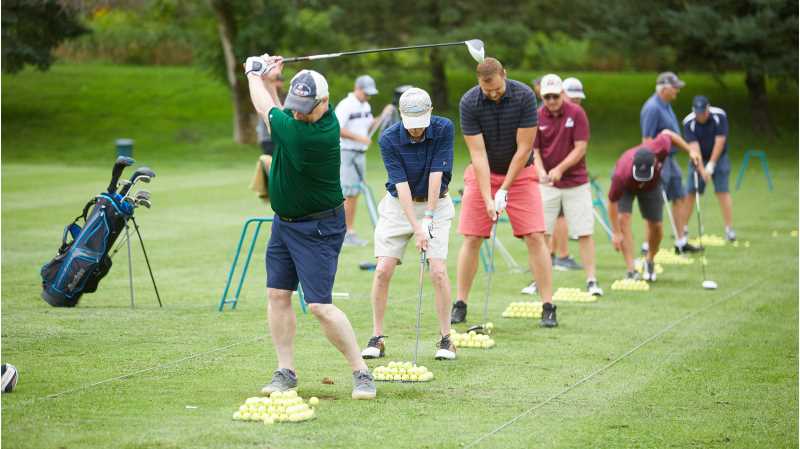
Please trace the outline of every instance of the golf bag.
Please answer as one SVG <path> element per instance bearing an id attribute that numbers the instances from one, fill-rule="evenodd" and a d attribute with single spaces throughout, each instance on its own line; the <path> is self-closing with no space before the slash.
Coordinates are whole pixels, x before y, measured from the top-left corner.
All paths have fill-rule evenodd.
<path id="1" fill-rule="evenodd" d="M 122 195 L 115 193 L 102 193 L 88 202 L 81 213 L 65 228 L 57 255 L 41 268 L 42 286 L 42 298 L 53 307 L 75 307 L 83 293 L 90 293 L 96 291 L 99 282 L 110 270 L 112 263 L 108 253 L 119 235 L 125 227 L 128 219 L 132 217 L 133 207 L 128 203 L 122 201 Z M 85 222 L 83 228 L 77 224 L 80 218 Z"/>

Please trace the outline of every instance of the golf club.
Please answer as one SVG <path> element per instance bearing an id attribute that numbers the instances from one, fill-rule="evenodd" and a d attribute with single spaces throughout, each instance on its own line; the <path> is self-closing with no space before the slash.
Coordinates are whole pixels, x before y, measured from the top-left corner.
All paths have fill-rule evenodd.
<path id="1" fill-rule="evenodd" d="M 285 63 L 334 58 L 342 56 L 347 56 L 381 52 L 398 51 L 426 48 L 441 47 L 449 46 L 466 45 L 469 52 L 473 59 L 480 63 L 484 61 L 485 55 L 484 42 L 479 39 L 470 39 L 472 40 L 434 44 L 427 44 L 387 48 L 350 51 L 336 53 L 284 58 L 282 62 Z"/>
<path id="2" fill-rule="evenodd" d="M 117 184 L 122 173 L 125 168 L 135 163 L 134 159 L 124 156 L 119 156 L 116 160 L 112 170 L 112 175 L 111 180 L 107 189 L 108 193 L 113 195 L 117 189 Z"/>
<path id="3" fill-rule="evenodd" d="M 143 166 L 139 168 L 133 173 L 128 181 L 124 183 L 124 186 L 120 192 L 123 197 L 127 196 L 128 193 L 135 183 L 141 180 L 149 183 L 151 178 L 155 177 L 156 175 L 152 169 Z M 142 179 L 144 177 L 148 178 L 146 180 Z"/>
<path id="4" fill-rule="evenodd" d="M 677 239 L 678 237 L 677 229 L 671 209 L 669 201 L 665 189 L 661 188 L 662 197 L 664 202 L 665 207 L 666 207 L 672 230 L 673 234 L 673 239 Z"/>
<path id="5" fill-rule="evenodd" d="M 415 366 L 417 365 L 418 351 L 419 348 L 420 332 L 421 308 L 422 304 L 424 275 L 426 259 L 426 250 L 420 250 L 420 267 L 419 274 L 418 297 L 417 309 L 416 332 L 416 341 L 414 353 L 413 364 Z"/>
<path id="6" fill-rule="evenodd" d="M 479 334 L 488 334 L 490 330 L 486 329 L 486 324 L 488 321 L 488 305 L 490 297 L 491 287 L 493 274 L 495 270 L 494 257 L 497 234 L 497 221 L 495 221 L 492 226 L 490 233 L 491 239 L 491 243 L 489 251 L 489 268 L 487 272 L 487 281 L 485 298 L 483 312 L 483 321 L 481 324 L 472 326 L 468 328 L 467 332 L 473 331 Z"/>
<path id="7" fill-rule="evenodd" d="M 704 233 L 704 228 L 702 223 L 699 188 L 699 179 L 697 167 L 695 167 L 694 174 L 695 199 L 697 214 L 699 238 L 702 247 L 702 240 Z M 717 284 L 715 281 L 707 279 L 706 276 L 705 264 L 707 259 L 707 250 L 704 254 L 700 264 L 701 266 L 703 279 L 702 286 L 704 289 L 711 290 L 717 289 Z"/>

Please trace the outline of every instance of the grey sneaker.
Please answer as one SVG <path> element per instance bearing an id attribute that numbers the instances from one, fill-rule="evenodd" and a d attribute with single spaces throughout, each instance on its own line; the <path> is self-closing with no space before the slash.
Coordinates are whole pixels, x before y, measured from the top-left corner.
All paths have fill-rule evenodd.
<path id="1" fill-rule="evenodd" d="M 571 256 L 562 257 L 555 257 L 553 268 L 556 270 L 563 271 L 581 270 L 584 268 L 576 262 Z"/>
<path id="2" fill-rule="evenodd" d="M 599 284 L 596 280 L 591 280 L 587 281 L 587 292 L 594 296 L 603 296 L 603 291 Z"/>
<path id="3" fill-rule="evenodd" d="M 636 271 L 630 271 L 626 273 L 625 279 L 628 280 L 637 280 L 637 281 L 642 279 L 640 273 Z"/>
<path id="4" fill-rule="evenodd" d="M 725 233 L 726 240 L 729 242 L 735 242 L 736 240 L 736 234 L 735 230 L 731 228 L 726 230 Z"/>
<path id="5" fill-rule="evenodd" d="M 269 395 L 274 392 L 291 390 L 297 387 L 297 378 L 294 372 L 285 368 L 275 370 L 271 381 L 269 384 L 262 388 L 261 393 L 265 395 Z"/>
<path id="6" fill-rule="evenodd" d="M 367 245 L 369 242 L 366 240 L 360 239 L 355 232 L 350 233 L 346 233 L 343 243 L 344 246 L 362 247 Z"/>
<path id="7" fill-rule="evenodd" d="M 353 376 L 354 386 L 351 397 L 354 399 L 373 399 L 376 397 L 377 389 L 372 375 L 366 370 L 353 371 Z"/>

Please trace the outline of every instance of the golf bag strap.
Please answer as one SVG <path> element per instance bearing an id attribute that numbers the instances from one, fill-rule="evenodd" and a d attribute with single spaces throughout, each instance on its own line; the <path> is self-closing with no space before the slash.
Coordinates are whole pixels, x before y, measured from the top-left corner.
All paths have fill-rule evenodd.
<path id="1" fill-rule="evenodd" d="M 71 229 L 75 226 L 77 226 L 77 222 L 82 218 L 85 224 L 87 219 L 89 209 L 98 201 L 96 197 L 90 200 L 84 207 L 81 214 L 75 217 L 71 223 L 65 227 L 62 237 L 62 244 L 57 253 L 62 254 L 67 250 L 71 243 L 67 243 L 68 235 L 72 234 Z M 73 236 L 73 242 L 75 237 Z"/>

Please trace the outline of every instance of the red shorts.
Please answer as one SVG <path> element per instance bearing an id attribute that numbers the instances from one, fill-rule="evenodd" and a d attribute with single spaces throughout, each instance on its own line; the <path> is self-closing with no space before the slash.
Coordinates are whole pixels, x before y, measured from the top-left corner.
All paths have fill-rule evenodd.
<path id="1" fill-rule="evenodd" d="M 545 232 L 543 206 L 538 184 L 536 180 L 535 167 L 532 165 L 522 169 L 508 190 L 508 203 L 505 211 L 509 217 L 514 235 L 519 238 L 532 233 Z M 485 204 L 480 194 L 477 180 L 471 163 L 464 172 L 464 193 L 462 199 L 458 233 L 467 236 L 476 236 L 489 238 L 491 230 L 492 222 L 486 212 Z M 491 192 L 492 198 L 505 179 L 505 175 L 491 173 Z"/>

